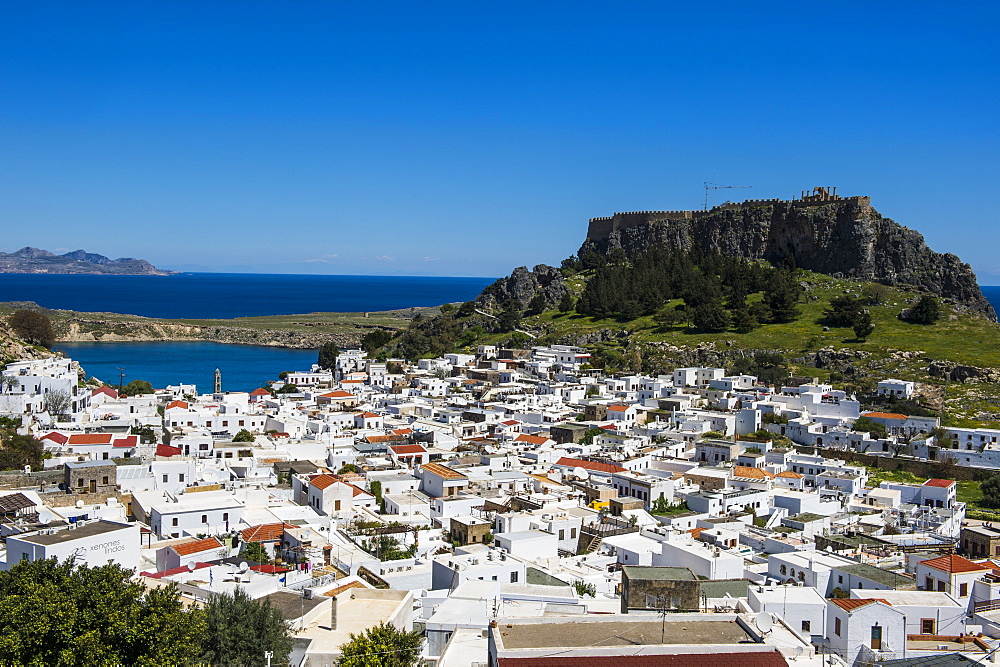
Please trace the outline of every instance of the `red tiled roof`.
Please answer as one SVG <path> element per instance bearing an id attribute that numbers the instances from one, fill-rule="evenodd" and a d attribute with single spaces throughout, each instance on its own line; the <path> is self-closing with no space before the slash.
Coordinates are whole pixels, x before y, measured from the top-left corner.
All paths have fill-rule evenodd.
<path id="1" fill-rule="evenodd" d="M 259 396 L 270 395 L 269 391 L 263 388 L 259 388 L 250 393 L 251 396 Z"/>
<path id="2" fill-rule="evenodd" d="M 112 398 L 118 399 L 118 392 L 110 387 L 104 386 L 92 390 L 92 397 L 100 394 L 104 394 Z"/>
<path id="3" fill-rule="evenodd" d="M 906 415 L 897 413 L 873 412 L 866 412 L 861 415 L 863 416 L 873 418 L 891 419 L 898 420 L 905 420 L 908 418 Z"/>
<path id="4" fill-rule="evenodd" d="M 428 463 L 421 466 L 422 470 L 439 476 L 444 479 L 467 479 L 466 475 L 458 472 L 444 465 L 436 463 Z"/>
<path id="5" fill-rule="evenodd" d="M 427 450 L 422 446 L 418 444 L 409 444 L 407 445 L 390 445 L 389 448 L 398 455 L 408 455 L 426 453 Z"/>
<path id="6" fill-rule="evenodd" d="M 132 447 L 136 447 L 138 444 L 138 436 L 134 435 L 130 435 L 122 438 L 116 438 L 113 442 L 113 447 L 119 448 Z"/>
<path id="7" fill-rule="evenodd" d="M 524 442 L 535 445 L 542 445 L 548 442 L 549 438 L 547 438 L 525 434 L 520 434 L 515 440 L 515 442 Z"/>
<path id="8" fill-rule="evenodd" d="M 924 482 L 923 486 L 928 486 L 944 488 L 948 488 L 956 483 L 951 480 L 932 478 Z"/>
<path id="9" fill-rule="evenodd" d="M 506 420 L 499 423 L 509 426 L 513 426 L 522 423 L 517 420 Z"/>
<path id="10" fill-rule="evenodd" d="M 397 429 L 390 431 L 394 435 L 408 435 L 412 433 L 412 429 L 408 428 L 401 429 Z"/>
<path id="11" fill-rule="evenodd" d="M 730 667 L 735 664 L 745 667 L 788 667 L 788 663 L 777 650 L 733 653 L 701 653 L 679 654 L 615 656 L 549 656 L 506 658 L 498 658 L 498 667 L 619 667 L 626 662 L 631 667 Z"/>
<path id="12" fill-rule="evenodd" d="M 111 444 L 113 436 L 112 434 L 105 434 L 74 434 L 69 437 L 68 444 L 74 445 Z"/>
<path id="13" fill-rule="evenodd" d="M 292 524 L 280 523 L 264 524 L 248 528 L 241 531 L 241 537 L 244 542 L 260 542 L 277 541 L 281 539 L 286 528 L 295 528 Z"/>
<path id="14" fill-rule="evenodd" d="M 804 476 L 798 473 L 791 471 L 784 471 L 777 474 L 776 477 L 788 478 L 793 479 L 802 479 Z"/>
<path id="15" fill-rule="evenodd" d="M 947 573 L 957 573 L 981 571 L 986 571 L 991 568 L 971 561 L 961 556 L 953 554 L 932 559 L 921 561 L 919 563 Z"/>
<path id="16" fill-rule="evenodd" d="M 337 481 L 338 481 L 335 475 L 329 474 L 321 474 L 323 475 L 318 475 L 311 478 L 310 483 L 315 487 L 322 490 L 327 488 Z"/>
<path id="17" fill-rule="evenodd" d="M 609 464 L 573 458 L 563 457 L 557 461 L 555 465 L 570 467 L 580 467 L 586 470 L 608 473 L 621 472 L 627 471 L 623 467 L 613 464 Z"/>
<path id="18" fill-rule="evenodd" d="M 619 404 L 615 404 L 613 405 L 609 405 L 607 409 L 609 411 L 622 412 L 628 410 L 630 406 Z"/>
<path id="19" fill-rule="evenodd" d="M 186 402 L 178 400 L 175 400 L 166 405 L 165 409 L 169 410 L 170 409 L 175 408 L 188 409 L 190 405 Z"/>
<path id="20" fill-rule="evenodd" d="M 344 484 L 352 489 L 352 497 L 356 497 L 360 495 L 373 495 L 368 492 L 352 484 L 343 481 Z"/>
<path id="21" fill-rule="evenodd" d="M 396 434 L 388 434 L 386 435 L 371 435 L 365 436 L 365 440 L 369 443 L 394 442 L 399 442 L 407 440 L 404 435 Z"/>
<path id="22" fill-rule="evenodd" d="M 735 466 L 732 474 L 734 478 L 754 479 L 763 480 L 773 476 L 772 474 L 758 468 L 746 466 Z"/>
<path id="23" fill-rule="evenodd" d="M 371 412 L 363 412 L 365 413 L 360 413 L 360 416 L 367 420 L 368 419 L 380 418 L 382 416 Z"/>
<path id="24" fill-rule="evenodd" d="M 891 603 L 883 599 L 876 598 L 858 599 L 839 599 L 835 598 L 830 600 L 833 604 L 849 612 L 872 603 L 881 602 L 891 606 Z"/>
<path id="25" fill-rule="evenodd" d="M 66 435 L 56 432 L 52 432 L 39 439 L 48 440 L 55 443 L 62 445 L 67 443 L 69 439 Z"/>
<path id="26" fill-rule="evenodd" d="M 173 456 L 180 455 L 182 452 L 181 448 L 168 446 L 168 445 L 161 444 L 156 446 L 156 456 L 169 457 Z"/>
<path id="27" fill-rule="evenodd" d="M 220 549 L 223 545 L 217 538 L 213 537 L 203 539 L 190 541 L 172 546 L 173 550 L 180 556 L 190 555 L 213 549 Z"/>

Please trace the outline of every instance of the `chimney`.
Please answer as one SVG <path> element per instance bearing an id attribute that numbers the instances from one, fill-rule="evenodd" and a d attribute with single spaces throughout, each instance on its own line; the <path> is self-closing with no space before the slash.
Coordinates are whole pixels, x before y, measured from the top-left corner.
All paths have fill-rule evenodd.
<path id="1" fill-rule="evenodd" d="M 338 602 L 336 596 L 331 596 L 331 616 L 330 631 L 337 631 L 337 620 Z"/>

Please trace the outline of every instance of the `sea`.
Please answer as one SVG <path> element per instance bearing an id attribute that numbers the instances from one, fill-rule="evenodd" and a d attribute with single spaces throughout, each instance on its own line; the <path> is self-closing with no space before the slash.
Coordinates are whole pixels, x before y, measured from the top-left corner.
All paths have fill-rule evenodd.
<path id="1" fill-rule="evenodd" d="M 169 276 L 136 276 L 0 274 L 0 301 L 32 301 L 48 308 L 92 312 L 110 312 L 161 318 L 226 318 L 323 312 L 372 312 L 471 300 L 496 278 L 490 277 L 420 277 L 183 273 Z M 307 370 L 317 359 L 317 351 L 194 341 L 149 342 L 60 343 L 55 348 L 81 363 L 87 374 L 110 384 L 144 379 L 159 388 L 178 383 L 196 384 L 200 393 L 213 390 L 215 368 L 221 370 L 223 391 L 250 391 L 276 378 L 281 371 Z"/>
<path id="2" fill-rule="evenodd" d="M 295 275 L 186 273 L 169 276 L 84 276 L 0 274 L 0 301 L 33 301 L 46 307 L 95 312 L 113 312 L 165 318 L 227 318 L 243 316 L 319 312 L 362 312 L 434 305 L 471 299 L 495 279 L 487 277 L 304 276 Z M 159 389 L 171 384 L 196 383 L 200 392 L 212 391 L 215 368 L 220 369 L 224 391 L 251 391 L 285 371 L 308 369 L 317 359 L 317 351 L 192 341 L 156 342 L 60 343 L 57 348 L 81 363 L 89 375 L 116 385 L 122 372 L 125 384 L 134 379 L 147 380 Z M 983 294 L 1000 313 L 1000 286 L 982 286 Z"/>

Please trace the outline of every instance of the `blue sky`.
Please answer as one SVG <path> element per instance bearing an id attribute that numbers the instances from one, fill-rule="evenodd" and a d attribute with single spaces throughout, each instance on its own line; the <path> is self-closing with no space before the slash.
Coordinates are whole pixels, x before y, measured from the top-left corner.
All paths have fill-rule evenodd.
<path id="1" fill-rule="evenodd" d="M 839 194 L 870 194 L 879 212 L 923 233 L 934 250 L 955 253 L 974 266 L 984 284 L 1000 284 L 998 200 L 998 17 L 996 3 L 586 3 L 390 3 L 65 2 L 4 4 L 0 10 L 0 251 L 30 246 L 145 258 L 165 267 L 199 270 L 352 274 L 503 275 L 516 265 L 558 262 L 578 248 L 589 218 L 623 210 L 700 208 L 705 180 L 753 187 L 722 192 L 718 199 L 790 197 L 816 185 L 837 185 Z"/>

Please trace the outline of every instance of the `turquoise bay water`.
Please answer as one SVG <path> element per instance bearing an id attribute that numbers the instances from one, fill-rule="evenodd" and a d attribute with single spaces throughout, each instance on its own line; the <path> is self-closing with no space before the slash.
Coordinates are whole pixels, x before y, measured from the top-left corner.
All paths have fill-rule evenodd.
<path id="1" fill-rule="evenodd" d="M 306 370 L 317 360 L 317 351 L 258 346 L 227 344 L 200 341 L 150 342 L 102 343 L 96 342 L 60 343 L 55 348 L 81 363 L 87 374 L 110 384 L 118 385 L 119 367 L 124 368 L 126 384 L 132 380 L 147 380 L 156 388 L 182 383 L 196 383 L 199 392 L 206 393 L 213 390 L 215 369 L 220 368 L 224 391 L 250 391 L 262 386 L 269 380 L 275 380 L 281 371 Z"/>

